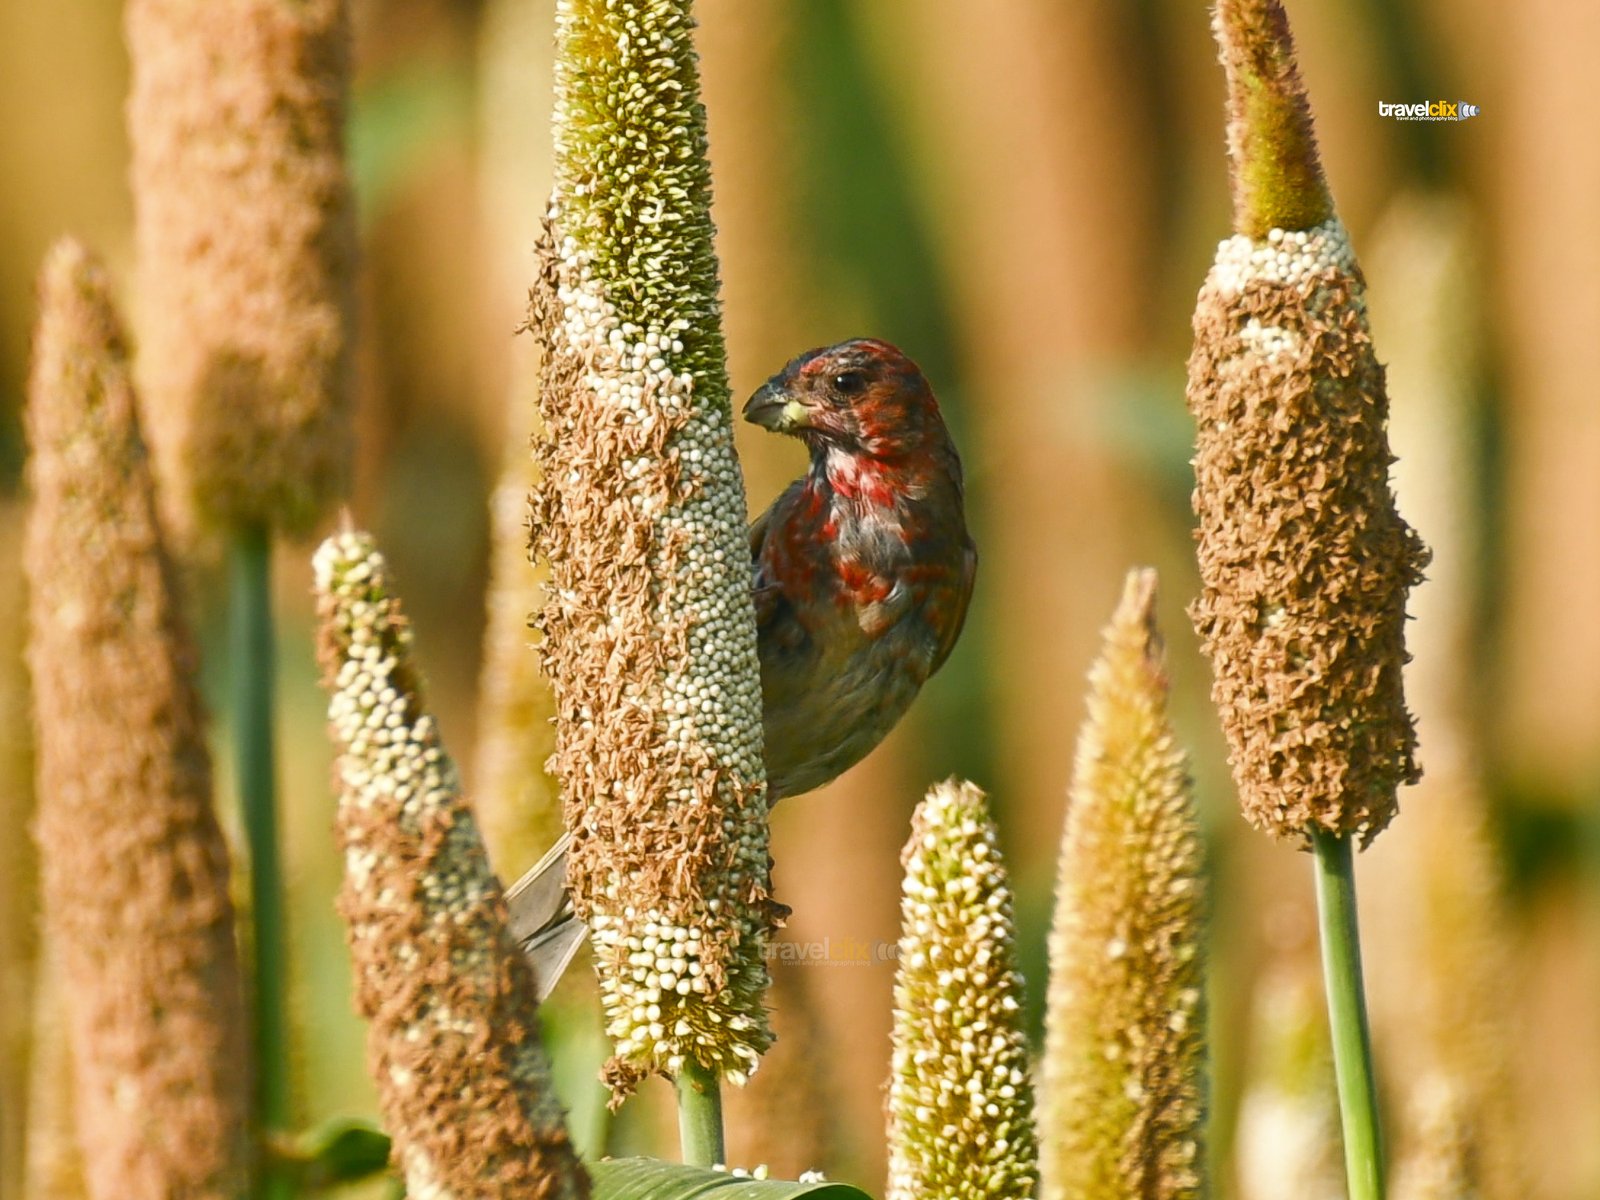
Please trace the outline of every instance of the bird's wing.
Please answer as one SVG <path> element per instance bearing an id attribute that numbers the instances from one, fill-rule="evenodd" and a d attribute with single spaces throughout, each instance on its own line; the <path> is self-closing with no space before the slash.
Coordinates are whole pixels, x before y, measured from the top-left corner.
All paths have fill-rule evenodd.
<path id="1" fill-rule="evenodd" d="M 771 524 L 776 502 L 752 521 L 748 530 L 748 537 L 752 567 L 752 588 L 758 628 L 770 615 L 770 609 L 780 597 L 776 585 L 769 580 L 764 579 L 761 567 L 762 550 Z"/>
<path id="2" fill-rule="evenodd" d="M 584 942 L 588 933 L 588 926 L 570 913 L 559 923 L 522 943 L 522 948 L 532 970 L 535 986 L 535 997 L 541 1005 L 550 995 Z"/>
<path id="3" fill-rule="evenodd" d="M 763 551 L 766 540 L 776 521 L 781 522 L 780 512 L 801 486 L 801 481 L 796 481 L 749 525 L 748 536 L 752 566 L 752 593 L 758 631 L 766 630 L 778 619 L 788 606 L 778 581 L 768 576 L 763 567 Z"/>
<path id="4" fill-rule="evenodd" d="M 537 999 L 542 1003 L 550 994 L 582 944 L 588 931 L 585 923 L 577 919 L 565 881 L 566 859 L 571 840 L 571 833 L 564 833 L 544 857 L 505 892 L 508 913 L 507 928 L 533 968 Z"/>
<path id="5" fill-rule="evenodd" d="M 969 541 L 963 552 L 960 584 L 954 613 L 946 626 L 930 671 L 930 675 L 939 670 L 953 649 L 960 635 L 966 618 L 973 589 L 977 564 L 977 550 Z"/>

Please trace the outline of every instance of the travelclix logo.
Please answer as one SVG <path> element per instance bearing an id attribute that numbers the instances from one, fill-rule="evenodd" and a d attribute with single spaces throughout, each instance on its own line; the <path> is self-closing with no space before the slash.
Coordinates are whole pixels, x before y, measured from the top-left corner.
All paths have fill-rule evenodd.
<path id="1" fill-rule="evenodd" d="M 1409 104 L 1391 103 L 1379 101 L 1378 106 L 1380 116 L 1391 117 L 1398 120 L 1413 121 L 1461 121 L 1481 114 L 1481 108 L 1477 105 L 1463 101 L 1432 101 Z"/>

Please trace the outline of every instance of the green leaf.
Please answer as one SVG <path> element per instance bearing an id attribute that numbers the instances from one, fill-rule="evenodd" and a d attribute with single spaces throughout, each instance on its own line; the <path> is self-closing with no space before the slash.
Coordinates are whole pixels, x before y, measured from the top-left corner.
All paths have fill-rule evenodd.
<path id="1" fill-rule="evenodd" d="M 588 1166 L 593 1182 L 593 1200 L 697 1200 L 702 1197 L 713 1197 L 717 1200 L 784 1200 L 803 1196 L 813 1200 L 870 1200 L 866 1193 L 848 1185 L 829 1182 L 805 1183 L 783 1180 L 760 1180 L 702 1168 L 690 1167 L 649 1158 L 608 1159 Z"/>
<path id="2" fill-rule="evenodd" d="M 289 1168 L 301 1187 L 316 1189 L 364 1179 L 385 1169 L 389 1159 L 391 1139 L 372 1123 L 358 1118 L 334 1118 L 291 1138 L 279 1139 L 272 1148 L 274 1158 Z"/>

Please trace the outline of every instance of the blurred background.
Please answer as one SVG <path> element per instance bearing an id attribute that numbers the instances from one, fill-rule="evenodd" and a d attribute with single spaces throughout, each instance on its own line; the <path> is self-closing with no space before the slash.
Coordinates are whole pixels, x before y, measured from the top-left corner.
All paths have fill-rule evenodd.
<path id="1" fill-rule="evenodd" d="M 1189 3 L 701 0 L 701 43 L 735 402 L 801 350 L 857 334 L 883 336 L 907 349 L 931 377 L 961 446 L 983 569 L 964 641 L 901 729 L 868 761 L 827 790 L 777 810 L 773 852 L 794 940 L 870 946 L 897 937 L 898 853 L 914 803 L 933 780 L 959 773 L 991 792 L 1014 874 L 1030 1003 L 1042 1001 L 1050 897 L 1085 674 L 1127 568 L 1158 566 L 1178 730 L 1190 751 L 1213 864 L 1213 1159 L 1222 1196 L 1343 1194 L 1288 1188 L 1280 1157 L 1318 1108 L 1282 1064 L 1298 1020 L 1317 1023 L 1296 985 L 1314 965 L 1309 859 L 1248 830 L 1238 815 L 1186 605 L 1195 592 L 1184 375 L 1194 294 L 1229 223 L 1220 74 L 1203 5 Z M 1402 1151 L 1436 1109 L 1411 1063 L 1468 1062 L 1495 1095 L 1463 1103 L 1509 1166 L 1485 1195 L 1600 1197 L 1600 276 L 1600 141 L 1590 123 L 1600 7 L 1585 0 L 1296 2 L 1289 5 L 1332 189 L 1367 274 L 1378 355 L 1390 364 L 1397 492 L 1437 559 L 1413 603 L 1411 704 L 1420 716 L 1425 783 L 1402 796 L 1402 817 L 1359 862 L 1370 983 L 1394 1144 Z M 349 141 L 363 233 L 359 467 L 351 508 L 394 562 L 447 741 L 471 776 L 490 546 L 489 491 L 531 427 L 531 339 L 517 336 L 549 174 L 551 0 L 354 0 L 357 76 Z M 36 272 L 47 244 L 69 230 L 97 247 L 125 282 L 132 262 L 120 10 L 111 0 L 0 0 L 0 579 L 17 580 L 23 394 Z M 891 966 L 836 954 L 831 964 L 778 968 L 780 1046 L 748 1095 L 730 1099 L 734 1161 L 792 1172 L 812 1166 L 880 1190 Z M 282 747 L 303 1115 L 373 1112 L 339 921 L 329 753 L 309 642 L 309 544 L 280 557 Z M 37 961 L 19 585 L 0 586 L 0 807 L 0 1197 L 19 1192 Z M 740 428 L 752 512 L 803 468 L 800 446 Z M 649 1087 L 612 1134 L 617 1149 L 651 1148 L 669 1124 L 665 1087 Z M 1379 101 L 1476 103 L 1483 115 L 1460 123 L 1402 123 L 1378 114 Z M 216 633 L 221 589 L 202 569 L 190 582 L 198 623 Z M 220 706 L 226 664 L 211 652 L 207 687 Z M 596 1038 L 571 1034 L 577 1081 Z"/>

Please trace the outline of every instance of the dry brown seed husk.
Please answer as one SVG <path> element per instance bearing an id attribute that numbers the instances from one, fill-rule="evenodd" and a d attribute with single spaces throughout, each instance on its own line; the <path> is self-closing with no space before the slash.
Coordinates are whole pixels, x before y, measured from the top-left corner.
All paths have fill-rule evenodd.
<path id="1" fill-rule="evenodd" d="M 540 249 L 541 277 L 531 296 L 530 327 L 545 348 L 540 404 L 548 439 L 535 444 L 542 480 L 531 496 L 536 552 L 551 563 L 550 601 L 537 615 L 543 662 L 556 690 L 558 750 L 553 762 L 563 784 L 567 825 L 576 835 L 567 873 L 579 915 L 599 926 L 594 944 L 612 1037 L 633 1039 L 608 1065 L 607 1080 L 620 1098 L 651 1070 L 674 1070 L 673 1056 L 689 1052 L 721 1073 L 743 1077 L 770 1043 L 762 998 L 768 977 L 759 950 L 769 922 L 764 789 L 760 756 L 759 690 L 752 635 L 747 648 L 727 632 L 749 597 L 743 566 L 732 600 L 716 618 L 723 636 L 708 623 L 704 580 L 691 580 L 690 555 L 708 562 L 716 536 L 673 519 L 705 519 L 706 495 L 713 487 L 732 500 L 715 519 L 742 531 L 736 559 L 724 554 L 716 562 L 744 561 L 742 497 L 735 464 L 732 482 L 686 468 L 676 452 L 706 438 L 708 425 L 728 419 L 690 389 L 672 395 L 653 378 L 644 383 L 643 421 L 590 386 L 597 370 L 626 385 L 647 377 L 605 360 L 606 350 L 572 341 L 559 295 L 594 286 L 558 254 L 549 229 Z M 683 996 L 636 986 L 629 957 L 650 925 L 690 932 L 708 990 Z M 698 681 L 715 690 L 695 726 L 674 723 L 668 680 Z M 662 1010 L 665 1038 L 634 1036 L 626 1018 L 649 993 Z M 748 679 L 727 674 L 726 663 L 747 656 Z M 714 647 L 723 657 L 713 664 L 705 654 Z"/>
<path id="2" fill-rule="evenodd" d="M 389 588 L 384 561 L 366 536 L 347 532 L 326 541 L 316 556 L 320 651 L 342 786 L 336 824 L 347 868 L 339 902 L 355 967 L 357 1006 L 368 1019 L 368 1060 L 411 1196 L 580 1200 L 589 1192 L 555 1099 L 538 1033 L 536 992 L 528 963 L 507 931 L 505 902 L 453 764 L 442 747 L 412 662 L 410 628 Z"/>
<path id="3" fill-rule="evenodd" d="M 576 908 L 592 928 L 607 1026 L 618 1051 L 607 1076 L 620 1087 L 652 1070 L 675 1074 L 690 1059 L 736 1083 L 753 1071 L 771 1039 L 763 1002 L 767 974 L 761 948 L 769 921 L 762 716 L 742 477 L 734 451 L 710 207 L 705 124 L 689 0 L 564 0 L 557 13 L 553 236 L 543 251 L 529 322 L 546 349 L 539 401 L 547 437 L 539 442 L 533 525 L 538 552 L 550 562 L 549 602 L 538 617 L 558 709 L 556 765 L 574 838 L 568 873 Z"/>
<path id="4" fill-rule="evenodd" d="M 245 1185 L 248 1053 L 226 847 L 212 808 L 211 768 L 194 679 L 195 659 L 156 517 L 153 484 L 138 426 L 123 337 L 103 272 L 80 246 L 67 240 L 53 249 L 45 265 L 27 416 L 32 507 L 25 560 L 31 592 L 29 656 L 38 726 L 38 824 L 46 934 L 60 954 L 85 1171 L 91 1196 L 124 1200 L 238 1196 Z"/>
<path id="5" fill-rule="evenodd" d="M 1244 813 L 1256 827 L 1304 846 L 1312 826 L 1367 842 L 1395 816 L 1397 786 L 1418 779 L 1415 734 L 1402 689 L 1406 592 L 1421 579 L 1426 549 L 1397 513 L 1390 488 L 1384 372 L 1373 351 L 1366 318 L 1363 278 L 1347 254 L 1341 263 L 1301 249 L 1290 256 L 1305 268 L 1299 275 L 1214 268 L 1197 300 L 1187 398 L 1198 425 L 1195 500 L 1203 592 L 1190 611 L 1214 670 L 1213 698 L 1219 708 Z M 1320 235 L 1347 249 L 1342 229 L 1330 221 Z"/>
<path id="6" fill-rule="evenodd" d="M 139 267 L 139 368 L 167 513 L 181 537 L 204 525 L 261 524 L 298 533 L 313 525 L 345 488 L 352 445 L 350 359 L 355 247 L 354 210 L 342 155 L 349 69 L 349 33 L 346 0 L 131 0 L 126 19 L 133 77 L 128 111 Z"/>

